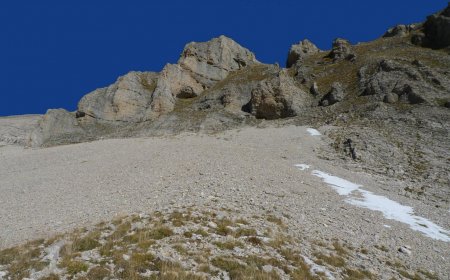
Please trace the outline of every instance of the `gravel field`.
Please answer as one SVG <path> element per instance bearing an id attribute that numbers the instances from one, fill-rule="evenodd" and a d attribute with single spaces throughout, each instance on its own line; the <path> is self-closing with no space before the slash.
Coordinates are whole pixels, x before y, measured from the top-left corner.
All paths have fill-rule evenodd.
<path id="1" fill-rule="evenodd" d="M 52 235 L 131 213 L 173 209 L 185 206 L 194 206 L 198 208 L 224 207 L 247 214 L 260 214 L 269 211 L 288 218 L 289 231 L 304 240 L 304 247 L 307 252 L 311 242 L 336 238 L 356 248 L 383 246 L 387 250 L 379 250 L 369 256 L 356 255 L 354 262 L 383 274 L 388 268 L 382 263 L 388 257 L 400 260 L 413 268 L 423 267 L 436 272 L 444 279 L 450 279 L 450 242 L 431 238 L 401 222 L 386 219 L 381 212 L 371 210 L 347 203 L 345 197 L 341 196 L 318 177 L 312 174 L 312 170 L 319 170 L 339 177 L 360 185 L 366 190 L 414 208 L 414 214 L 425 218 L 443 228 L 442 236 L 446 237 L 450 228 L 450 213 L 448 209 L 437 209 L 397 194 L 401 182 L 391 181 L 365 173 L 351 172 L 317 157 L 315 151 L 326 148 L 323 135 L 314 135 L 304 127 L 289 126 L 281 128 L 245 128 L 213 135 L 199 134 L 184 134 L 172 137 L 116 139 L 41 149 L 25 149 L 21 147 L 8 145 L 0 147 L 0 249 L 29 240 Z M 407 254 L 398 251 L 402 246 L 408 248 Z M 386 191 L 386 186 L 391 186 L 392 192 Z"/>

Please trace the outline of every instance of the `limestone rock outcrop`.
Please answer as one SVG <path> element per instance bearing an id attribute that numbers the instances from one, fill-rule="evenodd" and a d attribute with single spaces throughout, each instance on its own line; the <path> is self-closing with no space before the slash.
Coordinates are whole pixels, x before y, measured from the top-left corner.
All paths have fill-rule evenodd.
<path id="1" fill-rule="evenodd" d="M 265 80 L 258 84 L 251 92 L 251 99 L 248 106 L 249 112 L 257 118 L 266 119 L 276 119 L 296 116 L 300 113 L 301 107 L 306 105 L 307 94 L 298 87 L 295 84 L 294 80 L 283 69 L 277 77 Z"/>
<path id="2" fill-rule="evenodd" d="M 192 42 L 186 45 L 176 65 L 166 65 L 160 76 L 153 96 L 153 100 L 151 105 L 153 113 L 157 116 L 172 111 L 176 101 L 176 97 L 181 98 L 191 98 L 197 96 L 205 90 L 211 87 L 216 83 L 226 78 L 230 72 L 235 71 L 256 63 L 260 63 L 256 59 L 254 54 L 231 39 L 224 36 L 220 36 L 209 41 L 200 43 Z"/>
<path id="3" fill-rule="evenodd" d="M 30 134 L 30 146 L 46 146 L 49 142 L 56 143 L 73 143 L 83 139 L 96 139 L 101 134 L 117 133 L 116 128 L 136 125 L 148 121 L 154 121 L 163 115 L 169 113 L 173 110 L 178 99 L 187 99 L 196 97 L 203 92 L 226 78 L 230 73 L 259 63 L 256 59 L 254 54 L 231 39 L 221 36 L 206 42 L 194 42 L 187 44 L 176 64 L 167 64 L 160 73 L 148 72 L 131 72 L 121 77 L 113 84 L 107 87 L 98 89 L 86 95 L 79 101 L 76 113 L 70 113 L 64 110 L 49 110 L 42 118 L 38 127 Z M 71 135 L 72 139 L 62 139 Z"/>
<path id="4" fill-rule="evenodd" d="M 202 92 L 205 88 L 203 84 L 194 79 L 189 71 L 184 70 L 179 64 L 167 64 L 161 72 L 156 84 L 156 88 L 152 95 L 152 100 L 150 106 L 151 114 L 150 118 L 154 119 L 173 110 L 175 105 L 177 96 L 182 95 L 190 87 L 191 95 L 196 96 Z"/>
<path id="5" fill-rule="evenodd" d="M 286 63 L 286 67 L 289 68 L 297 62 L 302 60 L 306 57 L 312 54 L 314 54 L 320 52 L 320 49 L 310 41 L 308 39 L 304 39 L 304 40 L 299 42 L 299 43 L 292 45 L 289 51 L 288 56 Z"/>
<path id="6" fill-rule="evenodd" d="M 401 24 L 387 30 L 383 37 L 387 38 L 390 37 L 405 37 L 410 35 L 412 31 L 416 30 L 418 27 L 418 25 L 417 24 L 413 24 L 407 25 Z"/>
<path id="7" fill-rule="evenodd" d="M 352 60 L 356 59 L 356 55 L 353 50 L 351 43 L 348 40 L 340 38 L 338 38 L 334 40 L 332 45 L 332 49 L 328 56 L 334 61 L 343 60 L 348 60 L 352 61 Z"/>
<path id="8" fill-rule="evenodd" d="M 194 79 L 196 80 L 201 84 L 210 87 L 215 83 L 225 78 L 229 72 L 237 70 L 258 62 L 256 59 L 254 54 L 231 39 L 224 36 L 220 36 L 209 41 L 200 43 L 192 42 L 186 45 L 182 53 L 178 63 L 182 68 L 190 72 Z"/>
<path id="9" fill-rule="evenodd" d="M 93 118 L 105 121 L 138 122 L 145 120 L 150 116 L 150 104 L 152 100 L 152 95 L 156 85 L 158 74 L 150 72 L 131 72 L 119 78 L 114 84 L 104 88 L 98 89 L 86 95 L 79 101 L 78 110 L 80 116 L 84 114 Z"/>
<path id="10" fill-rule="evenodd" d="M 104 121 L 116 121 L 136 123 L 156 118 L 173 110 L 177 98 L 190 98 L 195 97 L 205 90 L 224 78 L 231 72 L 258 62 L 254 54 L 231 39 L 221 36 L 208 41 L 199 43 L 193 42 L 186 45 L 177 64 L 167 64 L 160 73 L 146 72 L 131 72 L 120 78 L 112 85 L 106 88 L 99 89 L 83 97 L 78 104 L 78 112 L 83 115 Z"/>
<path id="11" fill-rule="evenodd" d="M 74 113 L 71 113 L 63 109 L 49 109 L 46 113 L 41 119 L 37 128 L 32 131 L 30 135 L 29 143 L 28 145 L 32 147 L 39 147 L 47 144 L 52 141 L 57 142 L 64 138 L 70 138 L 70 142 L 74 142 L 78 135 L 84 134 L 83 129 L 79 125 Z"/>

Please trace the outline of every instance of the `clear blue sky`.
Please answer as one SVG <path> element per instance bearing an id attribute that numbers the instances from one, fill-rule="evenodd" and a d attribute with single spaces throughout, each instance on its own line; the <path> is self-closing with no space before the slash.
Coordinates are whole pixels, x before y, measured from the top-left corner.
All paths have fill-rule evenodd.
<path id="1" fill-rule="evenodd" d="M 267 1 L 261 0 L 196 1 L 176 0 L 155 1 L 147 0 L 78 0 L 74 1 L 48 0 L 15 0 L 0 2 L 0 115 L 43 113 L 49 108 L 63 108 L 74 111 L 79 99 L 85 94 L 97 88 L 106 86 L 114 82 L 118 76 L 132 70 L 149 71 L 160 71 L 165 63 L 175 63 L 185 44 L 191 41 L 205 41 L 222 34 L 230 37 L 254 52 L 260 61 L 270 63 L 278 62 L 283 65 L 290 45 L 304 38 L 310 39 L 322 49 L 329 49 L 334 37 L 344 37 L 354 42 L 372 40 L 382 35 L 387 28 L 396 24 L 423 21 L 426 16 L 447 6 L 447 0 L 380 0 L 374 1 L 336 0 L 278 0 Z"/>

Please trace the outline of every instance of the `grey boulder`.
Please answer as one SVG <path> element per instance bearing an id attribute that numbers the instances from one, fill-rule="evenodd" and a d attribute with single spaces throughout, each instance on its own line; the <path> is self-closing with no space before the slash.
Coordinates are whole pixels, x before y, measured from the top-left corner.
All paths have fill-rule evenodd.
<path id="1" fill-rule="evenodd" d="M 344 60 L 348 60 L 352 61 L 356 59 L 356 55 L 353 50 L 352 46 L 348 40 L 340 38 L 338 38 L 334 40 L 332 45 L 332 49 L 328 56 L 329 57 L 335 61 Z"/>
<path id="2" fill-rule="evenodd" d="M 33 147 L 37 147 L 44 146 L 49 143 L 64 140 L 65 143 L 76 142 L 77 137 L 83 135 L 84 133 L 83 129 L 79 125 L 74 113 L 69 112 L 63 109 L 49 109 L 46 113 L 40 120 L 37 128 L 32 131 L 29 138 L 29 146 Z"/>
<path id="3" fill-rule="evenodd" d="M 217 82 L 223 79 L 232 71 L 238 70 L 255 63 L 258 63 L 253 53 L 247 49 L 241 46 L 233 40 L 222 35 L 207 42 L 192 42 L 186 45 L 182 53 L 178 63 L 182 68 L 190 72 L 194 79 L 198 81 L 203 85 L 210 87 Z"/>
<path id="4" fill-rule="evenodd" d="M 153 91 L 155 90 L 158 74 L 151 72 L 131 72 L 121 77 L 113 84 L 105 88 L 98 89 L 84 96 L 78 103 L 78 116 L 88 116 L 99 120 L 106 121 L 133 122 L 139 122 L 148 119 L 150 115 L 150 105 L 152 98 Z"/>
<path id="5" fill-rule="evenodd" d="M 306 105 L 307 94 L 298 87 L 296 85 L 294 80 L 285 71 L 281 71 L 278 77 L 265 80 L 258 84 L 251 92 L 251 99 L 249 105 L 249 110 L 256 118 L 265 119 L 276 119 L 297 116 L 299 113 L 301 108 Z"/>
<path id="6" fill-rule="evenodd" d="M 319 105 L 322 106 L 329 106 L 339 102 L 343 100 L 345 96 L 345 93 L 343 88 L 341 84 L 337 82 L 334 82 L 332 86 L 330 91 L 320 100 Z"/>
<path id="7" fill-rule="evenodd" d="M 320 52 L 320 49 L 310 41 L 308 39 L 304 39 L 304 40 L 299 42 L 299 43 L 292 45 L 289 51 L 288 56 L 286 63 L 286 67 L 289 68 L 293 65 L 298 61 L 301 61 L 306 57 L 312 54 L 314 54 Z"/>

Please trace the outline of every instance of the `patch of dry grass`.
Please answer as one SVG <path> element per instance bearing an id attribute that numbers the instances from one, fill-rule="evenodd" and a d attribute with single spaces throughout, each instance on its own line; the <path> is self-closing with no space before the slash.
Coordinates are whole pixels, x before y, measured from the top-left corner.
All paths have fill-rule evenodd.
<path id="1" fill-rule="evenodd" d="M 241 228 L 237 229 L 234 235 L 236 238 L 243 237 L 256 236 L 257 234 L 257 233 L 256 229 L 252 228 Z"/>
<path id="2" fill-rule="evenodd" d="M 185 246 L 181 243 L 177 244 L 175 244 L 171 247 L 174 249 L 180 254 L 183 255 L 187 255 L 188 253 L 188 251 Z"/>
<path id="3" fill-rule="evenodd" d="M 289 274 L 292 279 L 309 279 L 309 269 L 297 251 L 286 248 L 292 245 L 292 238 L 279 232 L 284 223 L 274 216 L 259 216 L 257 222 L 243 218 L 233 219 L 227 218 L 210 211 L 199 215 L 196 211 L 193 215 L 190 209 L 188 213 L 177 211 L 166 214 L 153 215 L 151 219 L 143 219 L 136 215 L 118 218 L 111 222 L 100 224 L 90 229 L 80 229 L 52 240 L 49 245 L 62 240 L 66 242 L 60 249 L 60 259 L 57 264 L 63 273 L 49 275 L 48 280 L 63 278 L 92 279 L 116 278 L 121 279 L 144 279 L 143 273 L 154 271 L 146 279 L 205 279 L 210 276 L 218 276 L 221 271 L 227 271 L 231 279 L 280 279 L 279 273 Z M 39 241 L 25 249 L 21 246 L 0 251 L 0 260 L 7 268 L 13 279 L 29 277 L 31 269 L 35 271 L 45 268 L 49 263 L 39 262 L 44 256 L 41 245 L 48 241 Z M 252 253 L 243 257 L 231 256 L 237 248 L 244 251 L 258 248 L 265 255 L 257 256 Z M 265 242 L 258 236 L 255 224 L 265 227 L 266 233 L 274 238 L 269 242 Z M 168 249 L 173 258 L 161 258 L 160 251 L 170 245 L 174 251 Z M 92 254 L 98 253 L 101 259 L 87 260 L 80 258 L 88 251 Z M 183 264 L 188 260 L 194 261 L 194 267 L 184 268 Z M 218 249 L 225 255 L 214 255 Z M 210 232 L 205 231 L 208 225 Z M 178 263 L 180 257 L 182 262 Z"/>
<path id="4" fill-rule="evenodd" d="M 75 252 L 81 252 L 91 250 L 96 248 L 100 246 L 100 243 L 97 241 L 99 236 L 95 239 L 94 238 L 96 237 L 90 236 L 86 236 L 86 237 L 78 239 L 75 239 L 72 244 L 72 250 Z"/>
<path id="5" fill-rule="evenodd" d="M 320 265 L 328 264 L 329 265 L 333 267 L 344 267 L 346 264 L 345 259 L 337 255 L 332 254 L 330 255 L 326 255 L 320 252 L 313 253 L 317 260 L 317 262 L 316 263 Z"/>
<path id="6" fill-rule="evenodd" d="M 337 241 L 334 241 L 332 245 L 333 245 L 334 249 L 339 256 L 346 256 L 350 253 Z"/>
<path id="7" fill-rule="evenodd" d="M 29 277 L 31 270 L 37 271 L 41 270 L 47 266 L 47 262 L 40 259 L 40 257 L 42 254 L 42 250 L 38 246 L 44 243 L 44 240 L 40 239 L 38 240 L 29 242 L 21 246 L 16 247 L 12 248 L 8 248 L 0 251 L 0 265 L 8 266 L 9 277 L 12 277 L 12 279 L 20 279 Z"/>
<path id="8" fill-rule="evenodd" d="M 159 271 L 160 271 L 159 276 L 157 279 L 164 280 L 206 280 L 205 276 L 186 271 L 181 265 L 182 264 L 171 262 L 163 262 L 160 264 Z"/>
<path id="9" fill-rule="evenodd" d="M 373 277 L 375 277 L 372 273 L 366 270 L 362 269 L 356 269 L 346 268 L 345 271 L 345 279 L 348 280 L 352 280 L 371 279 L 376 279 Z"/>
<path id="10" fill-rule="evenodd" d="M 174 233 L 172 229 L 166 226 L 160 225 L 162 226 L 158 226 L 152 229 L 148 232 L 148 237 L 155 240 L 158 240 L 166 238 L 172 236 Z"/>
<path id="11" fill-rule="evenodd" d="M 100 266 L 96 266 L 96 267 L 91 268 L 87 274 L 88 275 L 86 275 L 89 280 L 102 280 L 107 277 L 109 277 L 111 273 L 109 269 L 107 269 L 104 267 Z"/>
<path id="12" fill-rule="evenodd" d="M 82 272 L 86 272 L 89 268 L 89 266 L 85 263 L 81 261 L 78 261 L 67 259 L 60 263 L 62 268 L 66 268 L 68 274 L 72 275 L 76 275 L 78 273 Z"/>
<path id="13" fill-rule="evenodd" d="M 227 240 L 223 242 L 219 242 L 219 241 L 212 243 L 215 245 L 220 249 L 223 250 L 232 250 L 237 247 L 239 248 L 243 248 L 244 246 L 245 245 L 241 242 L 237 240 L 231 239 L 233 240 Z"/>
<path id="14" fill-rule="evenodd" d="M 286 227 L 281 218 L 279 218 L 274 215 L 268 215 L 266 219 L 270 222 L 275 224 L 283 228 L 285 228 Z"/>

